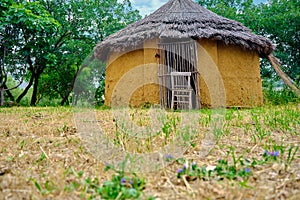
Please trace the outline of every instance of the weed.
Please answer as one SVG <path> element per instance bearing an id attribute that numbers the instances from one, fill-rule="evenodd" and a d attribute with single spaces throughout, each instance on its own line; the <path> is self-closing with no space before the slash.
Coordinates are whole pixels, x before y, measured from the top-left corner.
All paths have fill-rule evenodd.
<path id="1" fill-rule="evenodd" d="M 187 180 L 189 181 L 198 179 L 203 180 L 209 180 L 213 179 L 217 180 L 221 180 L 225 179 L 234 180 L 240 177 L 243 181 L 247 179 L 250 174 L 251 176 L 251 171 L 249 167 L 243 167 L 237 168 L 237 167 L 233 165 L 229 165 L 227 161 L 223 160 L 219 160 L 216 166 L 211 167 L 207 167 L 203 166 L 202 167 L 198 166 L 196 162 L 188 161 L 187 160 L 183 167 L 177 170 L 177 178 L 182 178 L 183 176 Z"/>
<path id="2" fill-rule="evenodd" d="M 281 146 L 274 146 L 275 151 L 267 151 L 266 149 L 262 155 L 262 159 L 253 159 L 252 162 L 246 159 L 241 156 L 237 157 L 235 154 L 234 147 L 230 146 L 228 153 L 232 158 L 233 165 L 230 165 L 228 161 L 223 159 L 218 160 L 216 166 L 204 167 L 197 166 L 197 163 L 191 160 L 186 162 L 184 158 L 177 159 L 177 163 L 178 163 L 184 166 L 177 170 L 177 178 L 184 178 L 189 181 L 198 179 L 203 180 L 212 180 L 210 179 L 219 180 L 227 179 L 232 180 L 241 180 L 240 185 L 243 186 L 247 186 L 247 180 L 252 173 L 251 168 L 255 168 L 258 165 L 262 165 L 267 164 L 271 162 L 277 162 L 280 156 L 280 152 L 284 153 L 284 148 Z M 298 146 L 291 146 L 288 151 L 287 159 L 285 163 L 286 169 L 295 158 L 295 156 L 298 150 Z"/>
<path id="3" fill-rule="evenodd" d="M 172 155 L 168 154 L 165 155 L 165 160 L 168 162 L 170 162 L 174 160 L 174 157 Z"/>
<path id="4" fill-rule="evenodd" d="M 107 164 L 104 171 L 113 170 L 114 172 L 111 179 L 105 181 L 101 186 L 98 178 L 84 177 L 83 175 L 83 171 L 77 171 L 72 167 L 68 168 L 64 173 L 65 177 L 74 176 L 69 179 L 70 180 L 69 184 L 65 186 L 64 191 L 70 191 L 68 192 L 76 191 L 80 192 L 82 197 L 86 199 L 97 199 L 100 195 L 101 199 L 138 199 L 142 194 L 145 187 L 145 181 L 137 176 L 135 173 L 127 174 L 124 173 L 126 161 L 120 163 L 120 169 L 116 169 L 113 165 Z M 38 190 L 42 187 L 37 187 Z"/>
<path id="5" fill-rule="evenodd" d="M 228 154 L 230 154 L 232 157 L 234 167 L 236 168 L 238 163 L 240 162 L 243 166 L 242 160 L 241 162 L 242 156 L 240 156 L 237 158 L 236 159 L 235 151 L 233 150 L 235 150 L 233 146 L 231 146 L 229 147 L 230 151 L 229 149 Z"/>
<path id="6" fill-rule="evenodd" d="M 39 164 L 44 160 L 47 158 L 44 152 L 42 152 L 38 160 L 37 161 Z"/>
<path id="7" fill-rule="evenodd" d="M 267 161 L 272 160 L 276 161 L 279 155 L 279 151 L 271 152 L 265 150 L 263 154 L 263 156 L 265 160 L 265 162 L 269 162 Z"/>
<path id="8" fill-rule="evenodd" d="M 267 88 L 266 88 L 263 90 L 265 102 L 266 104 L 277 105 L 287 104 L 291 102 L 294 102 L 299 103 L 299 99 L 295 93 L 294 93 L 286 87 L 280 90 L 275 90 L 274 87 L 274 83 L 270 83 Z"/>
<path id="9" fill-rule="evenodd" d="M 124 162 L 121 170 L 118 170 L 111 165 L 106 165 L 105 171 L 112 170 L 116 173 L 113 175 L 111 180 L 108 180 L 104 182 L 102 186 L 98 186 L 97 181 L 97 180 L 92 181 L 88 179 L 85 180 L 85 185 L 89 187 L 91 189 L 95 189 L 96 193 L 100 195 L 102 199 L 136 199 L 140 197 L 144 188 L 145 188 L 145 182 L 144 180 L 140 178 L 134 173 L 128 176 L 126 176 L 124 171 L 125 163 L 126 162 Z"/>
<path id="10" fill-rule="evenodd" d="M 13 157 L 12 156 L 8 156 L 7 159 L 8 162 L 13 161 Z"/>
<path id="11" fill-rule="evenodd" d="M 180 123 L 180 118 L 177 116 L 171 115 L 173 116 L 167 116 L 165 120 L 163 121 L 163 125 L 161 131 L 162 134 L 164 139 L 164 144 L 162 145 L 166 145 L 169 138 L 172 133 L 176 133 L 177 131 L 177 123 Z"/>
<path id="12" fill-rule="evenodd" d="M 292 162 L 295 158 L 295 156 L 299 148 L 299 146 L 291 146 L 288 150 L 288 154 L 287 159 L 285 165 L 285 169 L 287 169 L 287 167 L 291 165 Z"/>
<path id="13" fill-rule="evenodd" d="M 42 185 L 38 183 L 38 181 L 37 180 L 33 178 L 29 178 L 29 181 L 31 181 L 35 184 L 34 185 L 39 192 L 43 195 L 52 193 L 53 191 L 57 189 L 57 187 L 54 182 L 50 180 L 46 180 Z"/>
<path id="14" fill-rule="evenodd" d="M 25 145 L 25 140 L 22 140 L 19 145 L 20 149 L 24 149 L 23 148 Z"/>
<path id="15" fill-rule="evenodd" d="M 190 192 L 189 188 L 184 188 L 179 184 L 174 184 L 173 188 L 169 187 L 173 181 L 172 176 L 170 185 L 164 181 L 169 181 L 168 172 L 176 165 L 180 168 L 177 173 L 174 169 L 174 177 L 179 176 L 179 180 L 196 181 L 190 184 L 192 189 L 201 187 L 199 191 L 193 190 L 199 199 L 213 198 L 217 196 L 241 196 L 248 197 L 255 196 L 259 199 L 270 198 L 268 199 L 281 198 L 297 199 L 297 176 L 294 176 L 298 169 L 299 161 L 299 134 L 300 108 L 298 104 L 293 104 L 274 106 L 268 105 L 262 108 L 257 108 L 237 110 L 233 109 L 227 110 L 224 125 L 218 129 L 220 137 L 215 148 L 203 159 L 195 155 L 202 150 L 199 133 L 193 142 L 187 131 L 180 129 L 178 122 L 174 124 L 171 119 L 158 119 L 159 122 L 169 123 L 171 132 L 166 140 L 168 144 L 174 135 L 180 134 L 184 135 L 183 139 L 192 142 L 196 147 L 185 152 L 185 158 L 179 159 L 162 172 L 147 174 L 148 191 L 161 199 L 166 199 L 176 191 L 182 194 Z M 115 197 L 109 196 L 111 191 L 123 198 L 122 194 L 131 194 L 133 198 L 145 199 L 143 187 L 145 181 L 133 173 L 122 173 L 122 169 L 118 171 L 99 172 L 99 162 L 84 148 L 84 144 L 76 135 L 67 138 L 60 136 L 60 132 L 68 131 L 66 127 L 73 127 L 71 108 L 16 108 L 0 109 L 0 118 L 4 119 L 0 126 L 0 178 L 3 184 L 0 190 L 0 199 L 7 197 L 18 199 L 27 197 L 17 196 L 24 193 L 18 191 L 25 186 L 26 191 L 30 191 L 33 197 L 40 197 L 47 199 L 77 198 L 88 199 L 111 199 Z M 120 130 L 122 128 L 120 122 L 118 137 L 115 135 L 113 117 L 107 116 L 108 111 L 96 109 L 99 120 L 104 122 L 101 128 L 108 130 L 107 137 L 112 140 L 119 137 L 115 142 L 122 141 L 127 150 L 131 150 L 137 145 L 146 152 L 159 151 L 165 139 L 162 131 L 163 123 L 155 129 L 155 133 L 146 139 L 141 140 L 136 143 Z M 200 133 L 204 133 L 212 127 L 213 115 L 211 110 L 202 109 L 197 111 Z M 140 118 L 139 110 L 132 121 L 139 125 L 149 125 L 149 119 Z M 177 154 L 169 152 L 169 154 L 165 153 L 163 159 L 169 164 L 176 159 Z M 256 189 L 239 190 L 239 187 L 248 187 L 252 184 Z M 27 177 L 34 177 L 28 186 Z M 132 185 L 135 178 L 139 179 L 136 185 Z M 195 158 L 186 163 L 187 158 Z M 39 146 L 43 147 L 45 151 L 39 150 Z M 5 173 L 10 169 L 14 173 Z M 104 182 L 103 178 L 109 176 L 109 178 Z M 278 194 L 284 194 L 284 196 L 273 196 Z M 44 168 L 38 168 L 38 163 Z M 77 166 L 73 168 L 65 166 Z M 51 175 L 56 179 L 50 179 Z M 136 191 L 140 196 L 136 197 Z M 64 175 L 60 173 L 66 171 Z"/>

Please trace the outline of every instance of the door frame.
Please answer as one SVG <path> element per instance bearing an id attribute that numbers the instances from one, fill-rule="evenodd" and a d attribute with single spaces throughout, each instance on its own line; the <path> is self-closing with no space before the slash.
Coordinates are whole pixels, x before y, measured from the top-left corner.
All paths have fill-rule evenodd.
<path id="1" fill-rule="evenodd" d="M 158 45 L 158 55 L 159 60 L 158 67 L 158 73 L 160 97 L 160 103 L 162 108 L 170 109 L 171 107 L 172 96 L 170 91 L 171 87 L 171 72 L 192 72 L 191 83 L 193 90 L 193 98 L 192 109 L 200 109 L 201 106 L 200 101 L 200 75 L 198 67 L 197 41 L 189 38 L 183 39 L 172 39 L 168 38 L 166 39 L 161 39 Z"/>

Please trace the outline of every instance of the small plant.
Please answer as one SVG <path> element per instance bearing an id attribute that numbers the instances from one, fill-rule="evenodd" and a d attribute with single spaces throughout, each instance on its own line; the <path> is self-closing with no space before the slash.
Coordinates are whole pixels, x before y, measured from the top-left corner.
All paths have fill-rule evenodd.
<path id="1" fill-rule="evenodd" d="M 43 161 L 48 159 L 47 158 L 47 157 L 45 153 L 43 151 L 40 155 L 39 159 L 37 161 L 38 166 L 40 166 Z"/>
<path id="2" fill-rule="evenodd" d="M 72 176 L 68 179 L 70 180 L 69 185 L 65 186 L 64 191 L 68 191 L 70 192 L 74 191 L 80 192 L 82 198 L 87 199 L 98 199 L 100 195 L 101 199 L 136 199 L 140 198 L 145 187 L 145 181 L 139 177 L 134 173 L 126 175 L 124 171 L 125 165 L 121 163 L 121 170 L 117 170 L 114 166 L 107 164 L 104 170 L 106 171 L 111 170 L 115 172 L 110 180 L 105 181 L 101 186 L 97 177 L 96 178 L 84 177 L 83 175 L 83 171 L 76 171 L 73 167 L 69 168 L 65 171 L 65 176 Z M 39 191 L 41 188 L 42 187 L 37 187 Z"/>
<path id="3" fill-rule="evenodd" d="M 279 156 L 279 151 L 278 150 L 274 152 L 270 152 L 265 150 L 263 154 L 263 158 L 264 157 L 266 162 L 270 160 L 272 160 L 276 161 L 278 156 Z"/>
<path id="4" fill-rule="evenodd" d="M 22 140 L 19 145 L 20 149 L 23 149 L 26 143 L 25 144 L 25 140 Z"/>
<path id="5" fill-rule="evenodd" d="M 69 167 L 71 168 L 67 168 L 64 173 L 64 176 L 68 177 L 69 176 L 74 176 L 71 178 L 69 178 L 68 185 L 67 184 L 64 188 L 64 191 L 71 191 L 69 192 L 76 190 L 77 190 L 81 187 L 82 183 L 81 185 L 81 180 L 77 180 L 80 179 L 81 179 L 83 175 L 83 171 L 77 171 L 73 168 L 75 167 Z"/>
<path id="6" fill-rule="evenodd" d="M 165 160 L 168 162 L 172 162 L 174 159 L 174 157 L 170 154 L 166 154 L 165 156 Z"/>
<path id="7" fill-rule="evenodd" d="M 213 179 L 217 180 L 221 180 L 225 179 L 234 180 L 238 178 L 246 179 L 250 174 L 251 176 L 251 171 L 249 167 L 242 167 L 238 168 L 232 165 L 229 165 L 227 161 L 223 160 L 219 160 L 216 166 L 212 167 L 198 166 L 196 162 L 186 161 L 186 162 L 183 166 L 183 167 L 177 170 L 177 178 L 184 178 L 188 181 L 197 180 L 195 179 L 209 180 Z"/>
<path id="8" fill-rule="evenodd" d="M 180 118 L 175 116 L 167 116 L 167 117 L 164 121 L 161 132 L 163 136 L 164 140 L 164 145 L 166 145 L 169 138 L 172 133 L 176 133 L 177 129 L 177 123 L 180 123 Z"/>
<path id="9" fill-rule="evenodd" d="M 126 176 L 123 170 L 119 170 L 115 169 L 112 165 L 107 165 L 105 169 L 105 171 L 110 170 L 114 170 L 116 173 L 113 175 L 111 180 L 105 181 L 102 187 L 98 188 L 97 192 L 100 194 L 101 198 L 104 199 L 136 199 L 140 197 L 144 188 L 145 188 L 145 182 L 142 178 L 141 180 L 134 172 L 131 176 Z"/>
<path id="10" fill-rule="evenodd" d="M 219 180 L 227 179 L 232 180 L 242 180 L 240 183 L 241 186 L 246 186 L 248 178 L 252 173 L 250 168 L 254 168 L 258 165 L 263 165 L 272 162 L 277 162 L 280 155 L 284 153 L 283 147 L 279 146 L 274 146 L 274 151 L 267 151 L 266 149 L 262 155 L 262 159 L 257 159 L 253 158 L 252 161 L 246 159 L 241 156 L 237 157 L 235 154 L 233 146 L 229 148 L 228 154 L 231 155 L 233 164 L 232 165 L 226 160 L 222 159 L 217 161 L 216 166 L 201 166 L 203 167 L 198 166 L 196 162 L 190 161 L 185 161 L 183 158 L 177 159 L 177 163 L 178 163 L 184 166 L 177 170 L 177 178 L 183 178 L 189 181 L 198 179 L 205 180 L 212 180 L 210 179 Z M 288 154 L 287 159 L 285 165 L 286 166 L 290 165 L 292 161 L 293 161 L 298 150 L 298 146 L 296 147 L 293 146 L 288 149 Z"/>
<path id="11" fill-rule="evenodd" d="M 148 109 L 152 107 L 153 105 L 149 102 L 145 102 L 141 107 L 144 109 Z"/>
<path id="12" fill-rule="evenodd" d="M 13 157 L 12 156 L 8 156 L 7 159 L 8 162 L 13 161 Z"/>
<path id="13" fill-rule="evenodd" d="M 50 180 L 46 180 L 42 185 L 37 182 L 39 181 L 35 180 L 37 179 L 31 178 L 28 180 L 32 181 L 35 186 L 39 192 L 43 195 L 52 193 L 53 191 L 57 189 L 57 187 L 54 183 L 54 182 Z"/>
<path id="14" fill-rule="evenodd" d="M 285 169 L 287 169 L 287 167 L 291 165 L 292 162 L 295 158 L 295 156 L 299 148 L 299 146 L 291 146 L 288 150 L 288 155 L 287 160 L 285 164 Z"/>

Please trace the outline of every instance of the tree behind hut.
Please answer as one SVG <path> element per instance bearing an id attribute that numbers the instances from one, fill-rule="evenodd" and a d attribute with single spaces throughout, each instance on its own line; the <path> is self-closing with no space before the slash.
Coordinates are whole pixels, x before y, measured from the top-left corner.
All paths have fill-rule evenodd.
<path id="1" fill-rule="evenodd" d="M 36 105 L 42 98 L 61 98 L 61 104 L 68 103 L 68 97 L 72 91 L 73 83 L 80 69 L 82 63 L 92 50 L 95 44 L 108 35 L 122 28 L 140 17 L 137 11 L 133 10 L 129 1 L 127 0 L 120 3 L 116 0 L 92 1 L 77 0 L 67 1 L 32 1 L 30 2 L 23 0 L 17 2 L 10 0 L 4 0 L 1 4 L 2 7 L 6 6 L 6 11 L 2 12 L 0 28 L 13 27 L 17 37 L 20 42 L 18 43 L 8 36 L 4 38 L 1 33 L 1 40 L 12 42 L 11 47 L 17 47 L 20 51 L 13 52 L 15 56 L 17 55 L 21 57 L 26 66 L 26 80 L 27 84 L 22 93 L 16 99 L 17 103 L 21 101 L 23 97 L 27 94 L 30 88 L 33 88 L 30 105 Z M 3 65 L 9 66 L 8 59 L 5 59 Z"/>
<path id="2" fill-rule="evenodd" d="M 297 0 L 284 1 L 278 0 L 270 0 L 265 3 L 262 3 L 257 5 L 253 3 L 253 0 L 232 0 L 228 1 L 220 0 L 198 0 L 199 4 L 207 8 L 220 15 L 240 22 L 251 29 L 255 33 L 266 37 L 272 40 L 272 42 L 276 45 L 275 56 L 281 60 L 284 72 L 288 74 L 298 85 L 300 81 L 300 35 L 300 2 Z M 278 78 L 274 70 L 266 59 L 261 59 L 261 70 L 262 78 L 276 81 Z"/>

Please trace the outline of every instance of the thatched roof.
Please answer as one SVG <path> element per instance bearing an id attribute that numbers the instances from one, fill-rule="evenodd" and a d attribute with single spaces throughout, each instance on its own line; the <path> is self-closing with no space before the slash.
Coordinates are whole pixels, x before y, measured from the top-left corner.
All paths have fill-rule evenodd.
<path id="1" fill-rule="evenodd" d="M 143 19 L 127 26 L 127 27 L 108 37 L 94 48 L 94 53 L 96 57 L 103 60 L 112 52 L 121 52 L 130 49 L 142 47 L 143 42 L 147 39 L 160 38 L 190 38 L 197 39 L 204 38 L 213 40 L 222 41 L 226 44 L 231 44 L 240 46 L 245 49 L 253 50 L 258 52 L 260 56 L 264 57 L 268 55 L 274 50 L 274 46 L 272 44 L 267 38 L 253 34 L 250 29 L 244 26 L 240 23 L 220 16 L 204 8 L 191 0 L 170 0 L 156 11 Z"/>

